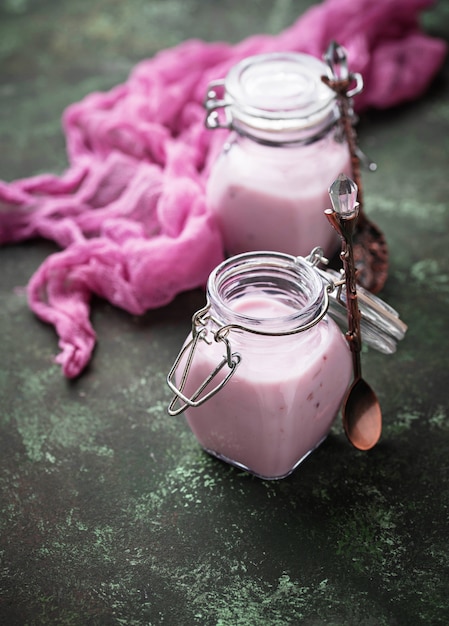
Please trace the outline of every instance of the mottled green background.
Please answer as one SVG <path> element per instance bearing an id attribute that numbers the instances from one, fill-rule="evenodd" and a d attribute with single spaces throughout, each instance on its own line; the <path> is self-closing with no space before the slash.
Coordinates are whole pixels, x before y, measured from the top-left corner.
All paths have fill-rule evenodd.
<path id="1" fill-rule="evenodd" d="M 348 445 L 338 422 L 327 441 L 289 479 L 272 483 L 260 481 L 208 457 L 201 451 L 183 420 L 166 416 L 169 394 L 164 377 L 189 327 L 191 314 L 204 302 L 200 291 L 183 294 L 172 305 L 136 318 L 96 300 L 92 315 L 99 342 L 90 368 L 77 381 L 67 382 L 53 361 L 58 345 L 53 329 L 40 323 L 29 310 L 22 287 L 54 247 L 50 242 L 35 241 L 0 249 L 0 325 L 2 357 L 0 364 L 0 623 L 6 626 L 27 625 L 307 626 L 428 626 L 449 624 L 449 465 L 448 378 L 449 232 L 449 63 L 421 100 L 389 111 L 364 114 L 359 127 L 362 146 L 379 165 L 378 173 L 364 177 L 366 209 L 386 233 L 391 253 L 390 277 L 382 295 L 409 325 L 408 335 L 393 358 L 368 351 L 363 354 L 364 372 L 381 399 L 385 422 L 382 442 L 370 453 L 359 453 Z M 104 90 L 124 80 L 136 62 L 186 38 L 236 41 L 255 32 L 279 32 L 312 3 L 304 0 L 159 0 L 0 0 L 0 177 L 9 180 L 43 171 L 63 172 L 66 162 L 60 119 L 64 107 L 95 89 Z M 427 32 L 449 38 L 449 3 L 442 2 L 422 19 Z"/>

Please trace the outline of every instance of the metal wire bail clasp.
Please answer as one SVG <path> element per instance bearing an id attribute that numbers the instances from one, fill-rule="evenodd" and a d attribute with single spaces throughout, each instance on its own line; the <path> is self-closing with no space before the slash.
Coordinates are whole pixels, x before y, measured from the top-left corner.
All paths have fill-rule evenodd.
<path id="1" fill-rule="evenodd" d="M 210 304 L 203 308 L 192 317 L 192 338 L 180 351 L 167 377 L 167 383 L 174 394 L 174 396 L 167 410 L 171 416 L 177 416 L 189 407 L 196 407 L 202 404 L 221 389 L 228 381 L 235 372 L 241 360 L 240 354 L 232 352 L 231 345 L 229 340 L 227 327 L 221 327 L 214 334 L 214 341 L 221 341 L 225 344 L 226 352 L 222 359 L 215 368 L 193 393 L 188 397 L 183 393 L 193 361 L 198 342 L 203 341 L 210 345 L 210 341 L 206 338 L 207 332 L 206 324 L 211 318 L 209 314 Z M 229 370 L 225 377 L 214 387 L 205 394 L 201 395 L 222 369 L 227 366 Z M 176 373 L 182 360 L 187 353 L 185 365 L 178 388 L 175 382 Z M 177 401 L 181 404 L 176 407 Z"/>
<path id="2" fill-rule="evenodd" d="M 210 82 L 207 89 L 207 95 L 204 104 L 207 114 L 205 122 L 206 128 L 211 129 L 215 129 L 219 128 L 226 129 L 231 129 L 231 116 L 229 111 L 229 107 L 231 103 L 224 98 L 225 88 L 225 83 L 223 79 Z M 220 109 L 224 109 L 221 117 L 218 112 Z"/>

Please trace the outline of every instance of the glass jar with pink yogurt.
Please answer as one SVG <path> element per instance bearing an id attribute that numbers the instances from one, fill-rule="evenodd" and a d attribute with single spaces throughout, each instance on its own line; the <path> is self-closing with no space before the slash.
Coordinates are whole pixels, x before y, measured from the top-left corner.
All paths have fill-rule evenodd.
<path id="1" fill-rule="evenodd" d="M 233 67 L 224 80 L 211 83 L 208 90 L 206 126 L 212 129 L 225 128 L 232 130 L 210 171 L 207 184 L 207 202 L 221 229 L 226 252 L 229 256 L 249 251 L 272 250 L 294 255 L 305 255 L 316 245 L 322 246 L 326 256 L 331 257 L 339 247 L 339 237 L 329 227 L 323 213 L 328 206 L 328 188 L 341 172 L 351 176 L 350 152 L 338 124 L 340 115 L 335 93 L 320 78 L 327 73 L 327 64 L 309 55 L 298 53 L 273 53 L 248 57 Z"/>
<path id="2" fill-rule="evenodd" d="M 327 315 L 329 287 L 312 265 L 303 258 L 274 252 L 245 253 L 226 260 L 211 273 L 207 287 L 207 306 L 194 315 L 191 334 L 186 341 L 168 377 L 169 386 L 175 394 L 169 409 L 170 415 L 177 415 L 184 411 L 188 424 L 201 445 L 209 453 L 265 479 L 277 479 L 287 476 L 325 439 L 330 430 L 352 376 L 351 356 L 347 341 L 335 322 Z"/>

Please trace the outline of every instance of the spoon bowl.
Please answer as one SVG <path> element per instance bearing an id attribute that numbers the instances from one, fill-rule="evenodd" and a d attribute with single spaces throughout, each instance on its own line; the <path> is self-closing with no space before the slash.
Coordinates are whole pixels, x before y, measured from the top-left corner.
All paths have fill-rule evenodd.
<path id="1" fill-rule="evenodd" d="M 357 273 L 357 282 L 367 290 L 373 293 L 378 293 L 383 287 L 386 281 L 388 274 L 388 250 L 385 237 L 381 230 L 362 212 L 359 212 L 359 217 L 357 227 L 353 237 L 353 244 L 354 260 Z"/>
<path id="2" fill-rule="evenodd" d="M 376 395 L 372 389 L 363 378 L 356 378 L 352 384 L 348 392 L 342 408 L 343 424 L 346 435 L 349 440 L 355 448 L 365 451 L 374 447 L 377 443 L 381 435 L 382 427 L 382 417 L 380 405 Z"/>

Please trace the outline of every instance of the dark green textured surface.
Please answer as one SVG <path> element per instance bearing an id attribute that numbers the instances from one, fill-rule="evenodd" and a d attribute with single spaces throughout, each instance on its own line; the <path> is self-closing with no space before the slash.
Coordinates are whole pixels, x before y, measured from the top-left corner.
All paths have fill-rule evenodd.
<path id="1" fill-rule="evenodd" d="M 449 191 L 449 64 L 428 93 L 418 101 L 391 111 L 364 114 L 359 128 L 362 146 L 379 165 L 377 174 L 364 176 L 366 208 L 387 235 L 391 256 L 390 277 L 382 295 L 409 325 L 409 333 L 394 357 L 364 352 L 363 371 L 381 399 L 385 422 L 382 442 L 369 453 L 358 453 L 347 444 L 338 422 L 330 438 L 288 479 L 273 483 L 260 481 L 208 457 L 199 448 L 183 420 L 167 417 L 168 390 L 164 378 L 190 326 L 190 316 L 204 301 L 200 291 L 184 294 L 168 307 L 137 319 L 100 301 L 94 303 L 93 320 L 99 343 L 88 371 L 76 381 L 66 382 L 52 359 L 57 349 L 55 333 L 33 316 L 20 289 L 54 247 L 48 242 L 33 242 L 0 248 L 0 326 L 2 353 L 0 368 L 0 623 L 7 625 L 118 625 L 217 626 L 352 625 L 375 626 L 444 625 L 449 623 L 449 423 L 448 419 Z M 255 32 L 277 32 L 313 3 L 275 0 L 208 2 L 204 0 L 76 0 L 0 0 L 0 178 L 11 179 L 43 171 L 62 171 L 66 165 L 60 118 L 63 108 L 94 89 L 106 89 L 124 80 L 135 62 L 187 37 L 236 41 Z M 443 2 L 423 20 L 428 31 L 449 38 L 449 6 Z"/>

